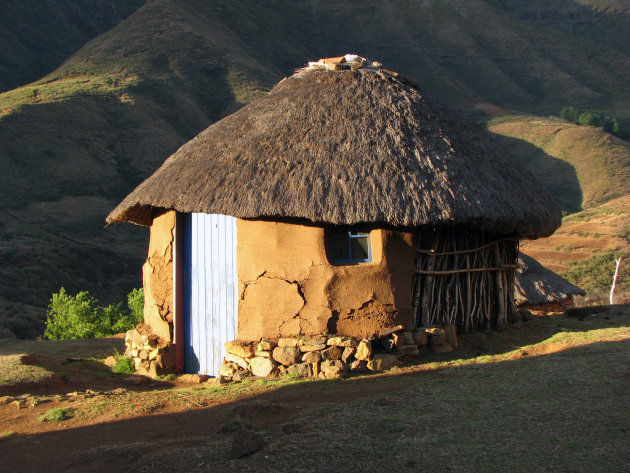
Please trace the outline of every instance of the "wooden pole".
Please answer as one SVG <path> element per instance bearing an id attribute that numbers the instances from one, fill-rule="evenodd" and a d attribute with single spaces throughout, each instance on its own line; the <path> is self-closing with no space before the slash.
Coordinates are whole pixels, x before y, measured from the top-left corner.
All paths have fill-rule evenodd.
<path id="1" fill-rule="evenodd" d="M 616 283 L 618 276 L 620 266 L 622 259 L 621 255 L 617 260 L 616 263 L 616 269 L 614 274 L 613 281 L 610 293 L 610 305 L 614 304 L 613 299 L 614 301 L 614 292 L 616 287 Z"/>

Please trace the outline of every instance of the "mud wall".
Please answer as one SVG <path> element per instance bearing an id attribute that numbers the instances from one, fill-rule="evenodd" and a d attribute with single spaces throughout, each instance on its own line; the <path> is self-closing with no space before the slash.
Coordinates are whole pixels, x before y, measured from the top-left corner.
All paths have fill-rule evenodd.
<path id="1" fill-rule="evenodd" d="M 168 211 L 159 216 L 154 218 L 150 230 L 150 239 L 148 256 L 143 268 L 144 306 L 144 324 L 150 326 L 145 328 L 146 332 L 159 336 L 159 345 L 164 346 L 173 342 L 173 316 L 174 312 L 173 285 L 173 246 L 176 212 Z"/>
<path id="2" fill-rule="evenodd" d="M 415 254 L 410 233 L 379 229 L 372 230 L 370 234 L 372 262 L 349 265 L 332 265 L 326 256 L 325 231 L 323 227 L 264 221 L 239 220 L 237 222 L 237 266 L 239 286 L 238 338 L 248 340 L 334 333 L 355 337 L 366 337 L 383 328 L 399 324 L 411 327 L 411 287 Z"/>

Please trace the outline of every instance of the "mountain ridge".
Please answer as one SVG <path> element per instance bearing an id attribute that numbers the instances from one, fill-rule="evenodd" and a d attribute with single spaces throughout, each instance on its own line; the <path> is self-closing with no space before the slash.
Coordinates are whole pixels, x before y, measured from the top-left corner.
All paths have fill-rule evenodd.
<path id="1" fill-rule="evenodd" d="M 140 268 L 146 252 L 146 231 L 129 225 L 103 229 L 105 214 L 178 147 L 217 120 L 267 92 L 275 83 L 309 60 L 352 52 L 382 61 L 387 67 L 419 80 L 424 91 L 468 113 L 481 101 L 507 108 L 546 115 L 568 105 L 597 108 L 617 117 L 630 117 L 630 57 L 623 44 L 616 50 L 599 39 L 563 31 L 521 19 L 490 0 L 406 3 L 309 1 L 280 2 L 175 0 L 150 0 L 109 30 L 87 42 L 55 70 L 40 79 L 0 95 L 0 166 L 7 171 L 0 176 L 0 278 L 0 323 L 20 336 L 36 336 L 48 295 L 63 285 L 72 292 L 88 288 L 106 303 L 118 300 L 132 288 L 140 285 Z M 625 13 L 617 18 L 625 26 Z"/>

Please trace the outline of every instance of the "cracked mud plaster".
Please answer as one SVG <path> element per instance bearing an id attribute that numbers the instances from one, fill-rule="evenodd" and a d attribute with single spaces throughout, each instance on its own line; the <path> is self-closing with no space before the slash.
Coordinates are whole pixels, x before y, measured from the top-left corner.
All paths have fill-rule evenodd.
<path id="1" fill-rule="evenodd" d="M 173 261 L 172 257 L 173 239 L 173 233 L 175 226 L 175 211 L 169 211 L 155 218 L 151 225 L 148 257 L 143 267 L 143 284 L 145 297 L 144 304 L 144 323 L 151 327 L 151 332 L 159 336 L 162 344 L 172 342 L 173 300 Z"/>
<path id="2" fill-rule="evenodd" d="M 314 225 L 302 225 L 279 222 L 237 220 L 238 239 L 237 260 L 240 293 L 238 338 L 245 339 L 273 338 L 301 335 L 316 335 L 332 331 L 349 336 L 367 336 L 385 327 L 400 323 L 406 324 L 410 320 L 411 288 L 415 254 L 410 234 L 377 229 L 370 233 L 373 261 L 365 264 L 340 266 L 330 264 L 326 256 L 324 227 Z"/>
<path id="3" fill-rule="evenodd" d="M 246 330 L 251 339 L 264 338 L 267 325 L 277 327 L 278 335 L 283 337 L 296 335 L 300 333 L 299 311 L 304 307 L 305 301 L 298 283 L 289 281 L 279 278 L 273 278 L 262 276 L 257 279 L 245 285 L 238 311 L 248 313 L 248 322 Z M 240 325 L 243 318 L 239 316 L 239 337 L 241 332 Z"/>

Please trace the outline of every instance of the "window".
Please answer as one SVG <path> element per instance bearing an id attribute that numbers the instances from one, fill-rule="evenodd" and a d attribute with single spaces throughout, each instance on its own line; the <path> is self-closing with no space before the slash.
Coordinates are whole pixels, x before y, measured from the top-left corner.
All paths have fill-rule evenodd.
<path id="1" fill-rule="evenodd" d="M 329 228 L 328 235 L 328 245 L 329 259 L 332 263 L 339 264 L 348 264 L 371 261 L 371 254 L 369 232 L 369 228 L 359 225 L 352 226 L 333 226 Z"/>

